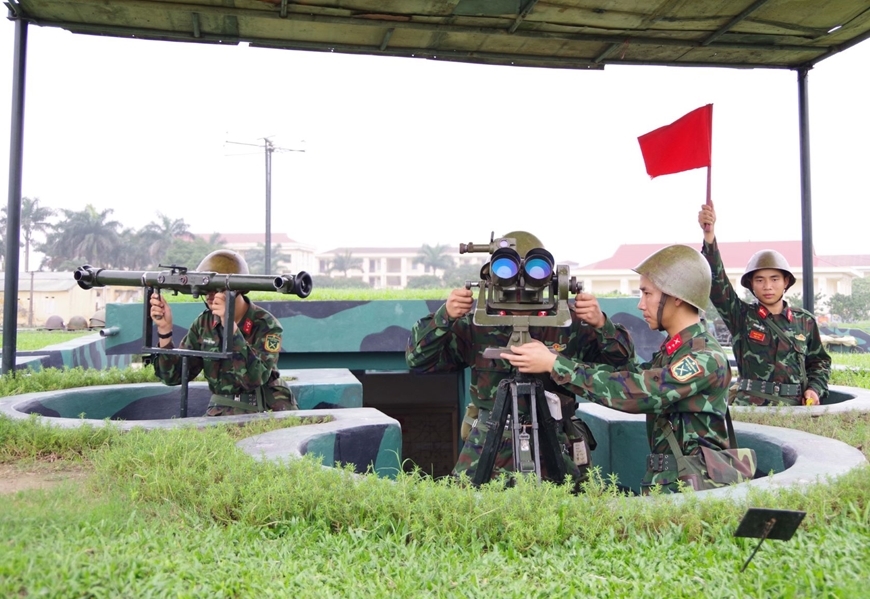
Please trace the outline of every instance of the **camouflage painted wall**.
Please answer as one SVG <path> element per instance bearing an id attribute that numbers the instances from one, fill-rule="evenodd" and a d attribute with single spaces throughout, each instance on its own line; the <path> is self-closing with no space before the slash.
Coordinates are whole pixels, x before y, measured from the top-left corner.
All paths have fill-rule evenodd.
<path id="1" fill-rule="evenodd" d="M 281 368 L 336 367 L 382 369 L 405 369 L 404 351 L 412 325 L 419 319 L 438 308 L 444 300 L 312 301 L 289 301 L 257 302 L 281 321 L 284 331 Z M 143 308 L 141 304 L 108 304 L 106 316 L 106 327 L 118 327 L 117 335 L 107 338 L 106 353 L 146 353 L 143 342 Z M 664 340 L 663 334 L 649 329 L 636 307 L 637 298 L 600 298 L 602 309 L 615 321 L 627 327 L 633 337 L 639 355 L 647 360 Z M 175 335 L 180 338 L 203 308 L 199 303 L 173 304 Z"/>

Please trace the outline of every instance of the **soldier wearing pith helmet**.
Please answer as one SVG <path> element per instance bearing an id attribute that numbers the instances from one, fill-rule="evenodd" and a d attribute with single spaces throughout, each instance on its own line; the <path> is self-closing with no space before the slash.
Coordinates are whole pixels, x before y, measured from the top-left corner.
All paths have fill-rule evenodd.
<path id="1" fill-rule="evenodd" d="M 471 403 L 462 432 L 464 444 L 453 472 L 454 476 L 473 479 L 477 470 L 487 432 L 487 416 L 494 406 L 499 383 L 514 376 L 514 372 L 507 360 L 484 357 L 484 350 L 493 347 L 505 347 L 511 336 L 512 326 L 480 326 L 474 323 L 472 291 L 463 287 L 451 291 L 447 301 L 434 312 L 421 319 L 413 325 L 406 352 L 406 361 L 412 373 L 421 374 L 470 371 L 470 390 Z M 570 325 L 566 327 L 531 326 L 528 334 L 553 350 L 575 359 L 581 359 L 617 366 L 624 365 L 635 350 L 625 327 L 615 324 L 601 311 L 597 301 L 591 294 L 581 293 L 576 296 Z M 578 483 L 585 479 L 589 467 L 593 438 L 585 425 L 572 419 L 576 410 L 574 395 L 549 381 L 545 389 L 557 394 L 562 404 L 562 422 L 556 431 L 557 440 L 564 449 L 562 457 L 573 482 Z M 513 470 L 513 450 L 510 427 L 506 427 L 497 451 L 491 479 Z M 523 259 L 534 249 L 544 247 L 540 239 L 527 231 L 512 231 L 498 239 L 514 241 L 516 251 Z M 542 463 L 542 477 L 557 483 L 565 482 L 551 477 Z M 520 407 L 523 419 L 529 408 L 524 405 Z"/>
<path id="2" fill-rule="evenodd" d="M 701 313 L 709 294 L 711 276 L 708 264 L 696 249 L 674 244 L 651 255 L 634 269 L 640 276 L 641 297 L 638 306 L 650 329 L 666 331 L 668 337 L 649 362 L 641 364 L 631 361 L 616 370 L 554 355 L 541 344 L 534 342 L 512 348 L 516 355 L 506 357 L 520 372 L 549 374 L 553 381 L 596 403 L 622 411 L 646 415 L 650 452 L 646 459 L 647 470 L 640 487 L 646 491 L 657 486 L 666 491 L 678 491 L 678 457 L 697 455 L 703 447 L 715 450 L 731 449 L 725 421 L 727 387 L 731 377 L 730 366 L 722 348 L 710 334 L 701 320 Z"/>
<path id="3" fill-rule="evenodd" d="M 704 205 L 699 213 L 699 223 L 704 231 L 703 253 L 711 266 L 713 281 L 710 298 L 732 336 L 732 346 L 739 374 L 734 401 L 735 405 L 817 405 L 827 397 L 831 360 L 821 342 L 821 336 L 814 316 L 805 310 L 791 306 L 784 298 L 785 292 L 795 284 L 795 277 L 785 257 L 771 249 L 760 250 L 751 257 L 741 278 L 741 284 L 757 299 L 751 304 L 740 299 L 726 274 L 715 235 L 716 212 L 712 206 Z"/>
<path id="4" fill-rule="evenodd" d="M 233 322 L 228 325 L 227 293 L 211 291 L 204 298 L 206 310 L 196 318 L 180 341 L 179 348 L 203 351 L 217 351 L 222 348 L 224 335 L 231 335 L 232 358 L 211 360 L 195 356 L 188 358 L 189 378 L 193 379 L 202 371 L 208 383 L 212 396 L 206 411 L 207 416 L 235 415 L 256 412 L 298 409 L 292 392 L 281 379 L 277 366 L 279 353 L 282 346 L 282 325 L 267 311 L 254 304 L 242 293 L 234 294 Z M 244 256 L 234 251 L 223 249 L 210 252 L 200 263 L 195 271 L 234 275 L 250 274 Z M 171 306 L 159 294 L 151 296 L 151 316 L 157 327 L 160 348 L 173 348 L 173 320 Z M 182 359 L 179 355 L 159 354 L 154 362 L 155 374 L 167 385 L 179 385 L 182 378 Z"/>

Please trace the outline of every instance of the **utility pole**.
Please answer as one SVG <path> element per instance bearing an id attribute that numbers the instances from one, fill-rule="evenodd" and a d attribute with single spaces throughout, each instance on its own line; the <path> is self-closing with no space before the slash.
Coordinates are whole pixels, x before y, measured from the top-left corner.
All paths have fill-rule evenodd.
<path id="1" fill-rule="evenodd" d="M 282 152 L 305 152 L 305 149 L 299 149 L 276 147 L 269 137 L 263 137 L 263 144 L 254 144 L 242 142 L 228 141 L 226 143 L 259 147 L 263 147 L 265 154 L 265 225 L 264 274 L 268 274 L 271 267 L 271 192 L 272 166 L 272 155 L 275 151 Z"/>

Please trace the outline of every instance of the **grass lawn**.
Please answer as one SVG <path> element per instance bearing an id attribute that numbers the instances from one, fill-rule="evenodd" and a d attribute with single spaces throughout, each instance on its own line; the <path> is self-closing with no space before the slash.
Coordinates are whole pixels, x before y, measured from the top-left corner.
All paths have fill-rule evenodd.
<path id="1" fill-rule="evenodd" d="M 252 432 L 233 427 L 121 433 L 111 427 L 53 430 L 34 418 L 20 423 L 0 418 L 0 468 L 19 473 L 47 473 L 61 480 L 60 484 L 0 496 L 0 597 L 644 597 L 866 597 L 870 571 L 870 468 L 864 467 L 831 484 L 774 493 L 755 492 L 739 504 L 695 495 L 678 504 L 662 497 L 624 498 L 609 481 L 592 480 L 583 495 L 571 496 L 565 488 L 521 482 L 509 491 L 496 484 L 475 490 L 413 474 L 402 475 L 397 481 L 353 476 L 340 469 L 323 469 L 310 458 L 285 464 L 258 462 L 235 448 L 236 439 Z M 801 510 L 808 515 L 791 541 L 767 541 L 743 574 L 739 571 L 758 541 L 732 537 L 739 521 L 748 506 Z M 870 414 L 800 417 L 750 414 L 736 418 L 789 426 L 841 439 L 870 455 Z M 75 385 L 89 384 L 86 373 Z M 56 376 L 45 385 L 63 384 Z"/>

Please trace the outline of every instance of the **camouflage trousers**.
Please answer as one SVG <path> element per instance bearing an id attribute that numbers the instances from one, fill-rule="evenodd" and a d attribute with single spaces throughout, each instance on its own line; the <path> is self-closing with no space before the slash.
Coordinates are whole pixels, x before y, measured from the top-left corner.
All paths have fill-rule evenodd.
<path id="1" fill-rule="evenodd" d="M 482 453 L 487 431 L 484 417 L 480 418 L 472 428 L 464 444 L 452 473 L 455 478 L 465 474 L 473 480 Z M 497 448 L 491 479 L 498 478 L 502 473 L 514 471 L 512 432 L 509 422 L 503 431 L 502 438 Z M 586 480 L 591 463 L 590 453 L 587 449 L 587 461 L 585 465 L 578 466 L 567 452 L 569 444 L 568 438 L 561 426 L 557 426 L 557 442 L 562 449 L 561 456 L 566 464 L 566 470 L 576 485 Z M 541 477 L 546 480 L 550 480 L 544 459 L 540 459 Z M 555 481 L 560 483 L 564 481 Z"/>
<path id="2" fill-rule="evenodd" d="M 221 416 L 247 414 L 265 411 L 299 410 L 295 397 L 289 387 L 283 386 L 263 386 L 256 391 L 232 397 L 217 394 L 213 395 L 206 412 L 205 416 Z"/>

